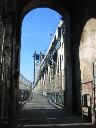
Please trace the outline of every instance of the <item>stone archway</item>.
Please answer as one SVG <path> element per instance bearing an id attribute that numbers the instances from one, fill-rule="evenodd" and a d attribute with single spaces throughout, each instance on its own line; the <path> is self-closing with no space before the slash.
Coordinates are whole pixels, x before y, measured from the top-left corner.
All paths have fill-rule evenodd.
<path id="1" fill-rule="evenodd" d="M 65 93 L 66 97 L 66 101 L 65 103 L 68 109 L 68 110 L 72 111 L 72 76 L 71 61 L 71 55 L 70 51 L 71 51 L 70 47 L 71 49 L 70 44 L 70 17 L 67 10 L 64 7 L 62 3 L 64 1 L 58 2 L 60 1 L 46 0 L 48 1 L 44 0 L 43 1 L 41 0 L 35 0 L 31 1 L 28 1 L 30 2 L 25 1 L 26 4 L 22 3 L 20 8 L 18 8 L 18 14 L 21 14 L 17 17 L 19 18 L 17 24 L 18 22 L 17 27 L 17 34 L 19 30 L 19 35 L 20 35 L 19 39 L 21 38 L 21 29 L 22 21 L 24 17 L 29 11 L 34 9 L 37 8 L 44 7 L 52 9 L 58 12 L 63 18 L 65 23 L 66 29 L 66 35 L 67 35 L 65 40 L 67 48 L 65 51 L 68 52 L 64 55 L 67 55 L 68 53 L 68 58 L 67 56 L 65 57 L 66 61 L 66 74 L 65 72 L 66 78 L 65 77 L 66 83 L 66 89 Z M 19 41 L 19 45 L 21 44 L 20 39 Z"/>
<path id="2" fill-rule="evenodd" d="M 88 110 L 90 109 L 90 112 L 88 111 L 90 114 L 90 116 L 92 112 L 92 122 L 96 123 L 95 122 L 95 117 L 96 119 L 94 112 L 94 111 L 96 108 L 96 106 L 93 104 L 96 104 L 96 100 L 95 96 L 96 90 L 94 89 L 96 85 L 95 85 L 94 81 L 95 77 L 94 73 L 96 72 L 94 69 L 94 64 L 96 61 L 96 19 L 94 18 L 92 18 L 88 20 L 84 27 L 81 38 L 79 50 L 80 62 L 81 78 L 81 88 L 82 104 L 83 102 L 82 107 L 82 115 L 85 116 L 85 111 L 88 112 L 85 110 L 89 109 Z"/>
<path id="3" fill-rule="evenodd" d="M 69 53 L 67 51 L 66 54 L 68 62 L 71 65 L 65 70 L 69 69 L 67 73 L 69 77 L 72 70 L 72 79 L 71 84 L 68 77 L 67 78 L 68 83 L 66 83 L 70 86 L 67 86 L 67 96 L 69 95 L 69 99 L 70 99 L 69 91 L 70 93 L 72 90 L 72 98 L 71 103 L 72 101 L 71 107 L 73 108 L 73 112 L 78 113 L 79 113 L 80 116 L 81 110 L 81 90 L 80 92 L 81 86 L 81 80 L 80 67 L 79 52 L 79 48 L 81 36 L 84 26 L 87 20 L 93 17 L 96 17 L 96 7 L 95 0 L 84 1 L 82 0 L 71 0 L 73 1 L 67 0 L 19 0 L 10 0 L 3 1 L 5 0 L 0 0 L 1 3 L 0 8 L 0 42 L 2 45 L 2 39 L 6 44 L 9 43 L 11 47 L 7 50 L 10 50 L 11 54 L 11 60 L 9 56 L 6 58 L 12 61 L 10 63 L 9 73 L 10 71 L 10 77 L 7 75 L 3 72 L 4 75 L 6 75 L 6 81 L 9 77 L 10 84 L 10 88 L 9 89 L 11 93 L 10 94 L 10 101 L 8 101 L 12 104 L 9 107 L 13 109 L 9 110 L 8 109 L 9 113 L 13 113 L 14 106 L 15 104 L 14 103 L 16 98 L 15 94 L 18 89 L 17 85 L 18 81 L 19 64 L 20 54 L 20 46 L 21 30 L 21 26 L 22 20 L 26 13 L 30 11 L 32 9 L 39 7 L 47 7 L 53 9 L 58 12 L 63 16 L 68 17 L 66 16 L 70 16 L 66 21 L 67 26 L 67 29 L 70 24 L 69 30 L 71 31 L 71 36 L 70 34 L 66 35 L 66 36 L 70 35 L 70 45 L 66 45 L 66 49 L 68 49 Z M 66 99 L 68 103 L 66 104 L 70 107 L 70 101 L 67 97 Z M 1 84 L 2 82 L 2 76 L 1 74 L 0 78 Z M 2 73 L 3 70 L 0 68 Z M 0 88 L 1 92 L 2 94 L 2 90 Z M 67 20 L 71 22 L 67 22 L 67 21 Z M 8 71 L 7 69 L 6 69 L 5 67 L 6 71 Z M 8 95 L 9 97 L 9 94 L 5 94 Z M 1 44 L 0 47 L 1 49 Z"/>
<path id="4" fill-rule="evenodd" d="M 75 2 L 74 0 L 75 4 L 71 2 L 71 4 L 69 1 L 65 1 L 61 0 L 62 1 L 46 0 L 35 0 L 29 1 L 25 0 L 21 1 L 18 0 L 17 3 L 17 11 L 17 30 L 19 33 L 19 37 L 17 40 L 17 42 L 19 38 L 20 39 L 20 31 L 21 23 L 24 16 L 31 10 L 35 8 L 42 7 L 47 7 L 52 9 L 56 11 L 62 15 L 64 17 L 65 17 L 66 31 L 67 42 L 66 49 L 66 66 L 67 64 L 66 70 L 67 74 L 66 75 L 66 87 L 67 85 L 66 91 L 67 89 L 66 96 L 66 102 L 67 108 L 72 109 L 72 111 L 79 114 L 80 116 L 81 112 L 81 75 L 80 71 L 79 52 L 79 47 L 81 35 L 83 28 L 86 22 L 90 17 L 95 16 L 95 6 L 94 2 L 90 1 L 89 3 L 79 1 Z M 19 41 L 20 44 L 20 40 Z M 71 75 L 71 79 L 70 77 Z M 91 10 L 93 11 L 90 11 Z M 17 34 L 18 36 L 18 33 Z"/>

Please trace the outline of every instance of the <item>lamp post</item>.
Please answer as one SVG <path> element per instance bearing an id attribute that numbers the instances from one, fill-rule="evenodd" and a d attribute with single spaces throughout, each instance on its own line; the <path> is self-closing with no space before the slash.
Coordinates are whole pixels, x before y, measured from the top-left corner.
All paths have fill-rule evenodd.
<path id="1" fill-rule="evenodd" d="M 35 51 L 33 56 L 34 60 L 34 85 L 32 86 L 35 86 L 35 65 L 36 55 L 36 51 Z"/>

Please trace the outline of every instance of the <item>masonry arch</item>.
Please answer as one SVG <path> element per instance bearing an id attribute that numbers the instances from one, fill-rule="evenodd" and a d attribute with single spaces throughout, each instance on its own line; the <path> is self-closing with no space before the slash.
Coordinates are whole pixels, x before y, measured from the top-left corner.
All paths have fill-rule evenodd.
<path id="1" fill-rule="evenodd" d="M 67 34 L 66 42 L 67 48 L 70 49 L 66 51 L 65 49 L 66 53 L 67 52 L 69 57 L 65 57 L 66 61 L 66 65 L 65 63 L 66 67 L 68 65 L 68 68 L 67 68 L 65 69 L 67 69 L 66 72 L 66 98 L 67 98 L 66 100 L 66 104 L 68 107 L 68 109 L 72 110 L 72 73 L 70 69 L 70 72 L 69 70 L 67 74 L 67 70 L 68 70 L 69 67 L 71 69 L 71 53 L 70 55 L 71 50 L 70 47 L 71 49 L 70 44 L 70 18 L 69 13 L 65 7 L 64 9 L 63 1 L 59 2 L 60 1 L 46 0 L 38 0 L 28 1 L 24 0 L 26 1 L 22 3 L 24 4 L 20 4 L 20 6 L 18 7 L 17 26 L 16 30 L 17 36 L 17 42 L 19 42 L 18 46 L 19 45 L 20 47 L 21 41 L 21 31 L 22 21 L 25 15 L 31 10 L 38 8 L 48 8 L 58 12 L 62 17 L 64 19 L 66 30 L 66 36 Z M 69 89 L 70 87 L 70 91 L 69 93 Z M 18 3 L 19 5 L 19 0 Z M 68 61 L 66 60 L 69 59 Z M 18 33 L 19 31 L 19 35 Z M 68 80 L 69 78 L 69 82 Z"/>
<path id="2" fill-rule="evenodd" d="M 92 81 L 93 77 L 92 79 L 93 75 L 93 71 L 92 67 L 93 69 L 92 65 L 96 60 L 96 54 L 95 56 L 96 52 L 96 18 L 91 17 L 91 18 L 88 19 L 84 25 L 81 35 L 79 50 L 80 67 L 81 71 L 81 83 L 87 82 L 88 81 Z"/>
<path id="3" fill-rule="evenodd" d="M 94 116 L 93 111 L 95 108 L 94 104 L 96 104 L 96 99 L 94 97 L 96 96 L 94 95 L 96 91 L 95 91 L 94 87 L 95 85 L 93 81 L 94 81 L 95 77 L 95 73 L 96 71 L 94 69 L 94 65 L 96 62 L 96 18 L 90 18 L 86 23 L 83 29 L 80 42 L 79 51 L 80 64 L 81 76 L 81 95 L 83 104 L 82 108 L 83 116 L 84 114 L 84 104 L 86 109 L 87 108 L 86 104 L 87 105 L 91 108 L 92 112 L 92 116 Z M 85 97 L 87 97 L 87 100 L 85 104 L 85 101 Z M 89 101 L 88 99 L 89 96 Z"/>
<path id="4" fill-rule="evenodd" d="M 96 13 L 95 2 L 93 1 L 89 1 L 86 5 L 86 1 L 82 3 L 81 1 L 75 1 L 75 4 L 72 2 L 61 0 L 62 1 L 52 0 L 29 0 L 31 1 L 25 0 L 18 0 L 16 4 L 17 4 L 17 8 L 16 31 L 16 37 L 17 41 L 16 42 L 20 44 L 18 44 L 20 47 L 21 30 L 21 26 L 23 18 L 29 11 L 36 8 L 45 7 L 52 9 L 58 12 L 64 18 L 66 26 L 66 37 L 67 35 L 66 43 L 67 41 L 66 48 L 67 48 L 66 55 L 66 65 L 68 65 L 68 67 L 66 67 L 66 70 L 68 70 L 67 74 L 66 83 L 67 88 L 66 97 L 67 97 L 66 100 L 68 108 L 73 108 L 73 111 L 79 114 L 81 114 L 81 90 L 80 92 L 81 86 L 81 79 L 80 68 L 79 53 L 79 49 L 81 34 L 85 24 L 88 19 L 93 16 L 95 17 L 96 16 L 95 11 Z M 71 75 L 71 79 L 70 77 Z M 70 92 L 72 93 L 69 93 Z M 76 103 L 78 104 L 75 104 Z"/>
<path id="5" fill-rule="evenodd" d="M 21 26 L 23 18 L 30 10 L 41 7 L 47 7 L 52 9 L 58 12 L 63 16 L 65 17 L 66 26 L 67 30 L 68 33 L 65 35 L 69 35 L 69 31 L 71 33 L 70 37 L 71 41 L 67 38 L 67 42 L 72 42 L 66 44 L 66 48 L 69 49 L 66 53 L 67 59 L 67 63 L 68 67 L 66 67 L 66 70 L 68 70 L 67 75 L 68 76 L 72 76 L 72 78 L 69 82 L 69 77 L 67 77 L 67 81 L 66 79 L 67 85 L 67 89 L 66 100 L 68 108 L 70 109 L 70 107 L 73 108 L 73 112 L 78 113 L 80 116 L 81 112 L 81 84 L 82 74 L 80 70 L 80 61 L 79 54 L 81 54 L 79 51 L 79 47 L 81 47 L 82 46 L 80 41 L 83 29 L 88 20 L 93 17 L 96 18 L 96 4 L 95 0 L 84 1 L 82 0 L 71 0 L 73 1 L 67 0 L 9 0 L 5 0 L 7 1 L 1 0 L 0 13 L 0 49 L 1 47 L 0 54 L 2 54 L 1 51 L 4 51 L 1 45 L 4 40 L 5 45 L 4 49 L 7 41 L 10 46 L 8 49 L 12 55 L 11 58 L 9 54 L 9 58 L 6 53 L 5 55 L 4 53 L 4 59 L 8 58 L 10 61 L 10 69 L 9 67 L 10 74 L 10 78 L 6 73 L 8 68 L 7 68 L 5 62 L 4 71 L 1 67 L 1 62 L 0 64 L 0 68 L 1 70 L 3 75 L 2 75 L 0 76 L 0 80 L 2 84 L 3 83 L 2 76 L 4 75 L 5 76 L 6 74 L 6 78 L 4 78 L 4 82 L 6 80 L 5 86 L 6 85 L 10 84 L 9 88 L 10 92 L 8 95 L 7 91 L 4 95 L 5 97 L 9 97 L 9 105 L 6 101 L 6 104 L 10 106 L 8 110 L 8 112 L 14 115 L 16 106 L 16 100 L 18 97 L 16 93 L 18 89 L 18 76 L 20 59 L 20 55 L 21 31 Z M 6 87 L 2 85 L 0 88 L 1 93 L 3 92 L 1 88 L 3 87 L 5 88 Z M 0 113 L 2 108 L 4 104 L 0 107 Z M 4 99 L 4 98 L 0 96 L 0 99 Z M 12 46 L 14 48 L 11 48 L 11 44 Z M 6 110 L 7 109 L 3 110 L 6 111 Z"/>
<path id="6" fill-rule="evenodd" d="M 30 10 L 37 8 L 43 7 L 52 9 L 56 11 L 62 15 L 64 15 L 64 14 L 66 11 L 66 9 L 63 4 L 64 3 L 63 0 L 62 0 L 59 2 L 60 1 L 46 0 L 35 0 L 29 1 L 25 0 L 22 2 L 21 0 L 21 2 L 18 0 L 17 3 L 18 6 L 19 4 L 18 8 L 18 12 L 20 13 L 18 13 L 20 17 L 18 17 L 22 19 Z"/>
<path id="7" fill-rule="evenodd" d="M 19 43 L 20 41 L 20 35 L 21 37 L 20 33 L 21 29 L 20 31 L 22 23 L 22 22 L 25 15 L 32 10 L 38 8 L 46 8 L 53 9 L 53 10 L 58 12 L 63 18 L 64 16 L 66 21 L 66 17 L 69 16 L 69 12 L 67 11 L 67 7 L 65 6 L 64 8 L 64 5 L 63 0 L 62 0 L 59 2 L 60 1 L 46 0 L 41 1 L 43 0 L 31 0 L 33 1 L 22 0 L 20 1 L 18 0 L 16 4 L 17 6 L 17 11 L 16 22 L 17 20 L 16 25 L 16 29 L 17 43 L 19 39 Z M 18 34 L 18 30 L 19 32 L 19 37 Z"/>

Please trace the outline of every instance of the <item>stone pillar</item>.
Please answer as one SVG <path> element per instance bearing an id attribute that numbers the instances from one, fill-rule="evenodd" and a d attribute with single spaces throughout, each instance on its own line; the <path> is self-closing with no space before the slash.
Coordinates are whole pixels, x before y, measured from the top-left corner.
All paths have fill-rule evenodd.
<path id="1" fill-rule="evenodd" d="M 3 110 L 4 106 L 3 108 L 4 104 L 4 97 L 3 94 L 4 96 L 3 89 L 3 52 L 4 38 L 4 34 L 5 32 L 3 24 L 1 18 L 0 19 L 0 118 L 3 118 L 3 114 L 4 108 Z"/>
<path id="2" fill-rule="evenodd" d="M 72 19 L 71 20 L 71 55 L 72 71 L 72 98 L 73 96 L 72 104 L 73 102 L 72 108 L 73 112 L 79 115 L 81 115 L 81 76 L 80 67 L 79 52 L 79 46 L 81 34 L 82 26 L 82 22 L 79 23 L 80 19 L 79 20 L 79 21 L 74 18 Z"/>
<path id="3" fill-rule="evenodd" d="M 64 40 L 64 44 L 65 48 L 64 46 L 65 61 L 64 64 L 65 62 L 64 66 L 65 64 L 65 76 L 64 74 L 65 78 L 65 92 L 64 97 L 65 95 L 65 101 L 64 102 L 66 103 L 64 103 L 67 108 L 71 113 L 72 109 L 72 72 L 71 57 L 72 57 L 71 54 L 71 40 L 70 25 L 70 18 L 67 14 L 64 20 L 65 22 L 65 34 L 63 38 Z"/>
<path id="4" fill-rule="evenodd" d="M 4 73 L 3 77 L 4 85 L 4 90 L 6 93 L 4 94 L 6 101 L 4 101 L 4 105 L 5 104 L 7 108 L 7 112 L 10 122 L 12 121 L 16 113 L 16 83 L 14 74 L 15 72 L 15 66 L 16 62 L 15 62 L 16 60 L 15 55 L 16 49 L 15 28 L 14 30 L 15 26 L 15 16 L 16 18 L 15 11 L 15 0 L 1 0 L 2 2 L 1 17 L 5 31 L 4 42 L 4 53 L 3 51 L 4 58 L 3 56 L 4 60 L 4 65 L 3 63 Z"/>
<path id="5" fill-rule="evenodd" d="M 79 46 L 76 42 L 76 45 L 74 42 L 72 49 L 72 86 L 73 100 L 73 112 L 77 113 L 77 114 L 81 115 L 81 74 L 80 69 L 79 54 Z"/>

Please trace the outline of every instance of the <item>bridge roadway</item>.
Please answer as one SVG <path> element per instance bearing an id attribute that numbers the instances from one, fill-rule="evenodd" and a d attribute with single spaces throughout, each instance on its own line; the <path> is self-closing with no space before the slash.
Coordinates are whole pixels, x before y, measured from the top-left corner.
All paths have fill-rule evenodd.
<path id="1" fill-rule="evenodd" d="M 17 128 L 58 128 L 62 127 L 66 128 L 64 127 L 71 128 L 94 128 L 96 127 L 91 125 L 91 124 L 84 120 L 80 117 L 78 117 L 67 112 L 65 109 L 61 108 L 54 104 L 49 102 L 49 100 L 45 97 L 38 94 L 33 93 L 32 100 L 31 100 L 25 104 L 24 105 L 22 109 L 23 110 L 20 110 L 18 115 L 16 123 L 13 124 L 15 125 L 11 127 L 14 128 L 12 127 Z"/>

